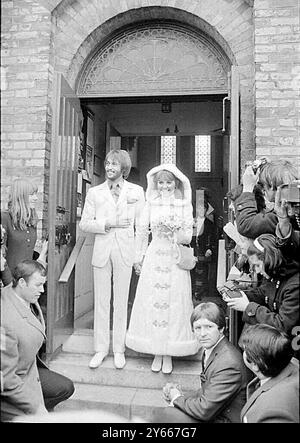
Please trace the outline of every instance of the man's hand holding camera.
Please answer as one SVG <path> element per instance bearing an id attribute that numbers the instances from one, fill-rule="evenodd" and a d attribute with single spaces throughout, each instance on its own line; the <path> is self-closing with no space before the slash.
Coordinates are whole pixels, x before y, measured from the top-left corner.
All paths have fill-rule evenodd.
<path id="1" fill-rule="evenodd" d="M 246 168 L 242 178 L 243 188 L 243 192 L 253 192 L 254 188 L 258 181 L 261 167 L 267 163 L 268 163 L 268 159 L 264 157 L 265 158 L 255 159 L 253 162 L 251 161 L 246 162 Z"/>
<path id="2" fill-rule="evenodd" d="M 290 184 L 286 184 L 279 186 L 276 192 L 274 210 L 278 218 L 279 229 L 283 238 L 289 235 L 291 231 L 291 218 L 295 218 L 299 228 L 300 198 L 300 180 L 295 180 Z"/>

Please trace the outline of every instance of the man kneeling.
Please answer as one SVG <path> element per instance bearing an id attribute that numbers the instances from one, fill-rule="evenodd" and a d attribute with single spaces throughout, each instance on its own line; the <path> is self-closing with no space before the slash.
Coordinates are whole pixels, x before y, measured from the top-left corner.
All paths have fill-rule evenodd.
<path id="1" fill-rule="evenodd" d="M 168 407 L 155 418 L 153 422 L 182 423 L 213 422 L 239 422 L 241 410 L 245 402 L 245 389 L 247 382 L 247 371 L 244 365 L 241 352 L 230 343 L 224 335 L 225 323 L 225 314 L 219 306 L 211 302 L 206 302 L 198 305 L 194 310 L 191 317 L 192 327 L 196 337 L 203 349 L 202 356 L 202 364 L 200 376 L 201 384 L 200 390 L 188 395 L 183 394 L 179 385 L 169 382 L 163 389 L 164 399 L 175 408 Z"/>
<path id="2" fill-rule="evenodd" d="M 45 364 L 40 360 L 37 354 L 45 338 L 45 324 L 38 301 L 40 294 L 44 291 L 43 286 L 46 280 L 45 268 L 38 261 L 24 260 L 17 265 L 13 272 L 13 282 L 12 287 L 8 286 L 2 290 L 1 301 L 1 421 L 9 421 L 18 416 L 25 414 L 46 413 L 51 410 L 59 403 L 70 397 L 74 391 L 74 386 L 71 380 L 55 372 L 49 370 Z"/>

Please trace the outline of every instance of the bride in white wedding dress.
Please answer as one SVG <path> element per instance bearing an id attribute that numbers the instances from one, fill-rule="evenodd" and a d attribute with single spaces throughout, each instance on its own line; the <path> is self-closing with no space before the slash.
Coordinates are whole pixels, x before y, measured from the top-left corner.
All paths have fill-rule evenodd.
<path id="1" fill-rule="evenodd" d="M 178 258 L 178 244 L 189 244 L 192 238 L 193 214 L 191 199 L 191 188 L 189 180 L 175 165 L 163 164 L 150 170 L 147 175 L 146 204 L 137 231 L 137 238 L 135 268 L 140 275 L 126 338 L 126 346 L 138 352 L 153 354 L 155 356 L 151 369 L 155 372 L 172 373 L 172 356 L 183 356 L 195 354 L 198 350 L 198 345 L 193 335 L 190 322 L 190 317 L 193 309 L 191 287 L 190 271 L 180 269 L 176 263 Z M 152 241 L 148 247 L 149 226 L 152 234 Z"/>

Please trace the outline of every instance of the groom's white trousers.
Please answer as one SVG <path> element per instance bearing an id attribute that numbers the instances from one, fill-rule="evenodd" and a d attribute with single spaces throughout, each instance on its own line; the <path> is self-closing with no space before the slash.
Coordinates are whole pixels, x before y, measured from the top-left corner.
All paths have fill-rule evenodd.
<path id="1" fill-rule="evenodd" d="M 127 319 L 128 299 L 132 268 L 124 263 L 119 247 L 115 239 L 113 245 L 109 259 L 104 267 L 93 267 L 94 283 L 94 348 L 95 352 L 108 352 L 110 340 L 110 304 L 112 283 L 113 281 L 113 352 L 118 352 L 123 353 L 125 350 L 125 340 L 127 325 Z"/>

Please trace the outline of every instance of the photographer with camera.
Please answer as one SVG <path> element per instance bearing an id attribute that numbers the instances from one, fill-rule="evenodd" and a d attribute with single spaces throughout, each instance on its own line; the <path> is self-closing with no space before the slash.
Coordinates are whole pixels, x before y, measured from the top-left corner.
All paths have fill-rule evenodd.
<path id="1" fill-rule="evenodd" d="M 263 234 L 254 240 L 253 244 L 248 247 L 247 254 L 250 266 L 265 278 L 259 287 L 250 290 L 246 293 L 242 291 L 229 289 L 225 287 L 218 289 L 222 294 L 224 300 L 230 308 L 243 312 L 243 321 L 247 324 L 253 324 L 262 323 L 270 325 L 291 335 L 292 328 L 299 324 L 299 266 L 296 261 L 288 260 L 284 257 L 280 248 L 277 244 L 275 236 L 270 234 Z"/>
<path id="2" fill-rule="evenodd" d="M 275 234 L 276 227 L 278 222 L 278 218 L 274 209 L 275 195 L 278 187 L 284 184 L 288 184 L 297 179 L 297 172 L 292 163 L 286 160 L 277 160 L 269 162 L 265 159 L 246 165 L 247 166 L 242 179 L 243 187 L 243 193 L 235 200 L 235 211 L 237 227 L 240 234 L 246 237 L 254 239 L 263 233 Z M 253 191 L 257 182 L 262 186 L 264 193 L 266 208 L 262 211 L 257 209 L 257 203 Z"/>
<path id="3" fill-rule="evenodd" d="M 249 265 L 246 253 L 249 245 L 250 239 L 242 235 L 238 231 L 235 216 L 236 215 L 235 206 L 235 201 L 242 195 L 243 191 L 243 185 L 239 184 L 230 190 L 227 194 L 228 199 L 230 200 L 229 209 L 231 209 L 234 215 L 234 219 L 233 223 L 229 222 L 222 228 L 230 240 L 229 249 L 233 249 L 234 252 L 237 253 L 238 257 L 235 263 L 235 267 L 242 272 L 245 278 L 249 277 L 252 281 L 252 285 L 257 285 L 257 276 L 252 272 L 250 278 L 249 269 Z M 263 192 L 261 185 L 256 184 L 253 189 L 254 196 L 258 213 L 265 213 L 266 207 Z"/>
<path id="4" fill-rule="evenodd" d="M 274 210 L 278 218 L 278 223 L 276 227 L 276 232 L 277 242 L 282 249 L 284 254 L 295 258 L 299 256 L 300 232 L 300 180 L 296 180 L 289 184 L 285 184 L 279 187 L 276 193 Z"/>

